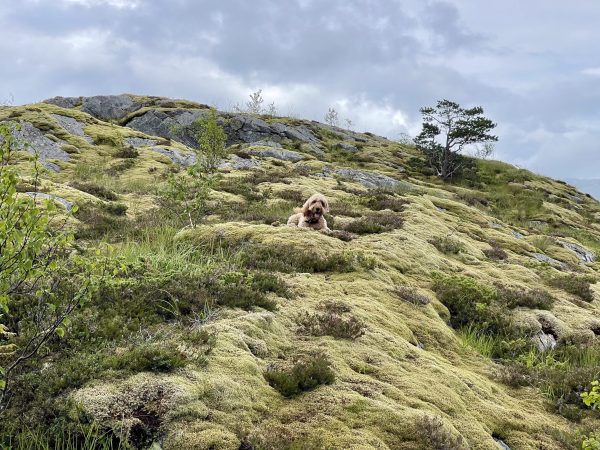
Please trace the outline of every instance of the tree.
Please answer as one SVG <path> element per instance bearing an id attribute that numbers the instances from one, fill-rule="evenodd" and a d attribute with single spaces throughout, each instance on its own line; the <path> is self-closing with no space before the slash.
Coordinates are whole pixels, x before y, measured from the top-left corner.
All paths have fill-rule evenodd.
<path id="1" fill-rule="evenodd" d="M 263 110 L 262 103 L 263 105 L 264 100 L 262 97 L 262 89 L 259 90 L 249 95 L 250 99 L 246 104 L 246 108 L 248 113 L 253 114 L 260 114 Z"/>
<path id="2" fill-rule="evenodd" d="M 330 107 L 324 118 L 325 121 L 328 125 L 337 127 L 339 123 L 338 114 L 338 113 L 335 109 Z"/>
<path id="3" fill-rule="evenodd" d="M 438 176 L 445 180 L 449 179 L 462 168 L 463 160 L 460 154 L 467 146 L 479 143 L 486 143 L 498 140 L 497 136 L 488 133 L 497 125 L 483 116 L 483 110 L 480 106 L 468 109 L 461 108 L 459 104 L 448 100 L 437 101 L 436 107 L 425 107 L 420 109 L 423 119 L 422 131 L 415 139 L 415 144 L 426 154 L 430 166 Z"/>
<path id="4" fill-rule="evenodd" d="M 94 259 L 88 259 L 75 252 L 72 244 L 73 236 L 66 228 L 66 219 L 56 223 L 57 206 L 50 200 L 39 207 L 34 197 L 17 193 L 17 186 L 22 181 L 29 182 L 37 194 L 41 172 L 36 158 L 31 180 L 23 180 L 12 163 L 11 158 L 17 145 L 11 133 L 19 125 L 0 123 L 0 414 L 7 408 L 16 376 L 31 359 L 38 355 L 43 346 L 54 336 L 62 337 L 69 322 L 69 317 L 76 308 L 91 298 L 100 279 L 99 266 Z"/>
<path id="5" fill-rule="evenodd" d="M 218 178 L 215 173 L 221 160 L 226 156 L 226 135 L 223 128 L 218 124 L 218 116 L 216 110 L 212 109 L 208 113 L 194 122 L 190 127 L 195 131 L 198 147 L 195 151 L 195 162 L 182 173 L 170 174 L 167 181 L 167 187 L 163 194 L 170 203 L 173 209 L 179 212 L 187 218 L 190 227 L 194 228 L 198 220 L 205 212 L 210 191 L 216 183 Z"/>

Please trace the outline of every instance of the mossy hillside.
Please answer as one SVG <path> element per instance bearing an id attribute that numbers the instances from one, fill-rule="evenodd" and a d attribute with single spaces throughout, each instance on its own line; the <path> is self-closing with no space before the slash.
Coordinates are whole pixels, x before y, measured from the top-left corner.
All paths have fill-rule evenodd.
<path id="1" fill-rule="evenodd" d="M 48 132 L 78 148 L 56 173 L 47 174 L 42 190 L 77 203 L 81 210 L 97 211 L 109 201 L 75 188 L 74 182 L 94 183 L 112 192 L 127 207 L 126 216 L 104 223 L 85 238 L 86 246 L 111 240 L 114 257 L 124 258 L 130 270 L 110 282 L 106 295 L 82 313 L 90 316 L 71 331 L 66 355 L 55 342 L 50 348 L 52 373 L 60 374 L 60 361 L 80 362 L 87 375 L 44 391 L 53 401 L 52 415 L 43 398 L 27 398 L 29 420 L 56 420 L 56 416 L 91 421 L 117 434 L 130 429 L 132 443 L 142 446 L 159 441 L 163 448 L 238 449 L 243 441 L 254 448 L 424 448 L 422 418 L 439 416 L 444 434 L 463 437 L 469 448 L 494 449 L 497 436 L 515 449 L 568 448 L 566 437 L 589 419 L 577 424 L 557 414 L 553 404 L 535 385 L 515 388 L 501 378 L 503 367 L 462 342 L 459 334 L 449 326 L 450 312 L 433 290 L 437 275 L 467 277 L 492 290 L 498 285 L 548 291 L 556 300 L 549 311 L 521 306 L 503 312 L 526 335 L 550 328 L 561 344 L 597 348 L 600 325 L 598 263 L 585 264 L 560 242 L 567 241 L 594 250 L 600 249 L 600 228 L 593 217 L 600 205 L 571 187 L 495 161 L 475 161 L 470 175 L 447 185 L 414 169 L 415 149 L 364 134 L 358 154 L 328 151 L 347 138 L 321 132 L 325 157 L 315 155 L 302 146 L 289 146 L 307 157 L 296 163 L 252 156 L 262 165 L 254 170 L 222 170 L 222 179 L 211 195 L 206 223 L 188 230 L 170 216 L 159 195 L 167 173 L 181 169 L 169 159 L 143 146 L 126 166 L 117 154 L 125 136 L 164 140 L 97 119 L 77 110 L 42 104 L 0 110 L 0 115 L 46 125 Z M 274 226 L 314 191 L 327 195 L 332 207 L 330 222 L 335 231 L 390 204 L 403 220 L 402 226 L 375 234 L 357 234 L 349 241 L 309 230 Z M 297 359 L 323 354 L 331 364 L 335 381 L 286 399 L 264 379 L 270 367 L 290 368 Z M 291 293 L 286 296 L 268 290 L 259 294 L 269 299 L 269 308 L 218 304 L 223 281 L 262 273 L 275 274 Z M 365 326 L 364 333 L 355 339 L 302 333 L 302 317 L 317 312 L 329 301 L 342 301 Z M 358 169 L 386 175 L 406 183 L 394 192 L 374 191 L 353 180 L 328 176 L 325 167 Z M 550 281 L 570 271 L 591 277 L 594 300 L 589 303 Z M 133 349 L 164 347 L 171 365 L 162 373 L 146 363 L 130 362 Z M 91 144 L 62 130 L 50 114 L 68 115 L 85 124 Z M 415 288 L 431 302 L 412 304 L 397 293 L 400 287 Z M 189 339 L 191 329 L 212 335 L 209 351 Z M 458 243 L 458 252 L 441 252 L 431 241 L 448 238 Z M 508 254 L 505 260 L 490 259 L 484 252 L 496 244 Z M 531 257 L 537 252 L 566 264 L 561 270 Z M 320 125 L 295 119 L 270 118 L 283 123 L 304 124 L 318 131 Z M 192 150 L 173 140 L 159 145 L 186 153 Z M 102 348 L 100 365 L 84 366 Z M 160 109 L 185 108 L 190 106 L 160 104 Z M 84 226 L 94 216 L 77 215 Z M 16 397 L 14 418 L 23 406 Z M 246 292 L 247 284 L 233 284 L 233 288 Z M 102 330 L 89 335 L 96 321 Z M 531 193 L 542 201 L 526 202 Z M 121 363 L 110 359 L 115 350 Z"/>

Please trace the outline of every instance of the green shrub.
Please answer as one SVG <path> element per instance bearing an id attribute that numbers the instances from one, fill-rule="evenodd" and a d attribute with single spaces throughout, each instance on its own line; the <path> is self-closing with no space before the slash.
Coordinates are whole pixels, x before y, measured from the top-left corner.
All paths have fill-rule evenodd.
<path id="1" fill-rule="evenodd" d="M 299 318 L 300 330 L 303 333 L 315 336 L 322 336 L 327 335 L 337 338 L 356 339 L 364 334 L 366 330 L 364 322 L 352 315 L 343 315 L 350 311 L 350 307 L 345 303 L 337 301 L 329 301 L 319 305 L 320 312 L 312 313 L 306 313 Z"/>
<path id="2" fill-rule="evenodd" d="M 278 277 L 272 274 L 257 272 L 253 273 L 243 272 L 227 272 L 220 277 L 215 285 L 209 287 L 209 291 L 213 294 L 218 304 L 232 308 L 237 307 L 245 309 L 249 309 L 255 306 L 261 307 L 273 311 L 276 307 L 276 302 L 265 295 L 270 291 L 284 297 L 289 297 L 290 293 L 284 282 Z"/>
<path id="3" fill-rule="evenodd" d="M 371 270 L 374 266 L 374 260 L 351 252 L 332 253 L 318 252 L 302 249 L 289 245 L 279 245 L 275 246 L 262 244 L 253 244 L 245 247 L 241 250 L 239 255 L 243 264 L 250 269 L 288 273 L 299 272 L 340 272 L 345 273 L 354 271 L 361 266 Z"/>
<path id="4" fill-rule="evenodd" d="M 372 213 L 357 220 L 354 220 L 344 227 L 344 230 L 356 234 L 367 234 L 388 232 L 402 227 L 404 221 L 397 213 L 381 211 L 379 212 Z"/>
<path id="5" fill-rule="evenodd" d="M 122 216 L 126 215 L 126 212 L 128 208 L 127 205 L 120 203 L 113 202 L 109 202 L 102 205 L 102 208 L 109 213 L 116 216 Z"/>
<path id="6" fill-rule="evenodd" d="M 498 294 L 498 300 L 507 307 L 511 309 L 518 307 L 523 307 L 537 309 L 551 309 L 555 301 L 551 294 L 542 289 L 533 289 L 527 290 L 520 288 L 509 287 L 502 285 L 496 285 Z"/>
<path id="7" fill-rule="evenodd" d="M 306 199 L 302 191 L 294 189 L 285 189 L 278 192 L 277 195 L 279 198 L 290 201 L 298 206 L 302 205 Z"/>
<path id="8" fill-rule="evenodd" d="M 118 196 L 114 192 L 107 188 L 99 185 L 93 182 L 84 182 L 74 181 L 70 183 L 72 187 L 79 190 L 90 194 L 102 199 L 110 201 L 114 201 L 118 199 Z"/>
<path id="9" fill-rule="evenodd" d="M 433 288 L 439 299 L 448 309 L 451 315 L 450 323 L 455 329 L 475 323 L 481 330 L 487 330 L 495 332 L 504 332 L 507 326 L 506 320 L 495 305 L 497 297 L 496 291 L 486 286 L 481 285 L 472 278 L 460 276 L 437 276 L 434 282 Z"/>
<path id="10" fill-rule="evenodd" d="M 306 358 L 296 363 L 291 369 L 283 370 L 272 368 L 267 369 L 264 375 L 268 383 L 285 397 L 291 397 L 313 389 L 321 385 L 334 383 L 335 375 L 330 366 L 330 363 L 325 356 L 319 355 Z"/>
<path id="11" fill-rule="evenodd" d="M 395 212 L 400 212 L 404 210 L 404 206 L 409 202 L 404 198 L 395 196 L 381 192 L 377 192 L 372 195 L 368 197 L 364 201 L 365 206 L 373 210 L 378 211 L 389 209 Z"/>
<path id="12" fill-rule="evenodd" d="M 594 294 L 590 287 L 590 279 L 583 276 L 576 276 L 572 274 L 558 276 L 549 280 L 548 285 L 559 288 L 571 294 L 578 296 L 583 300 L 589 302 L 594 301 Z"/>
<path id="13" fill-rule="evenodd" d="M 457 239 L 450 236 L 446 236 L 442 237 L 437 237 L 428 241 L 437 248 L 441 252 L 447 254 L 458 254 L 464 250 L 464 244 Z"/>
<path id="14" fill-rule="evenodd" d="M 174 345 L 146 344 L 144 345 L 135 347 L 122 354 L 110 358 L 107 362 L 109 367 L 118 370 L 126 370 L 134 373 L 147 371 L 152 372 L 168 372 L 186 365 L 186 356 Z"/>

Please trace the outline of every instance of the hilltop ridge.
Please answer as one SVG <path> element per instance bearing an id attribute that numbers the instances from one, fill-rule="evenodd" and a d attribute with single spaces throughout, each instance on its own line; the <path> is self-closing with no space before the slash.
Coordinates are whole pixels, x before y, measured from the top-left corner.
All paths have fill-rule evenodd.
<path id="1" fill-rule="evenodd" d="M 190 101 L 124 94 L 115 96 L 56 97 L 37 104 L 0 108 L 0 120 L 21 123 L 14 137 L 30 144 L 19 153 L 18 163 L 25 172 L 36 152 L 47 169 L 39 194 L 58 200 L 66 209 L 79 206 L 70 222 L 82 247 L 99 247 L 108 242 L 129 270 L 110 279 L 94 301 L 76 314 L 63 342 L 52 342 L 39 363 L 39 371 L 18 381 L 30 394 L 16 395 L 6 423 L 34 425 L 84 421 L 138 448 L 191 449 L 497 449 L 500 444 L 514 450 L 578 448 L 584 435 L 597 428 L 598 413 L 585 408 L 578 395 L 600 376 L 600 263 L 600 203 L 570 185 L 497 161 L 471 159 L 462 176 L 446 184 L 430 174 L 423 156 L 416 148 L 373 135 L 295 118 L 219 112 L 218 119 L 227 136 L 228 156 L 220 164 L 221 181 L 210 193 L 209 211 L 199 227 L 188 229 L 171 217 L 160 196 L 167 176 L 193 163 L 198 143 L 194 124 L 210 107 Z M 287 216 L 315 191 L 330 199 L 332 235 L 284 226 Z M 31 192 L 31 186 L 22 184 L 20 192 Z"/>

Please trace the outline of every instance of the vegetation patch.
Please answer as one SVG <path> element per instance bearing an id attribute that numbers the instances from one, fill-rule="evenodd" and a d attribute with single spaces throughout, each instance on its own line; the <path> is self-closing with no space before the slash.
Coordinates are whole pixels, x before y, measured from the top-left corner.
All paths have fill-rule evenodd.
<path id="1" fill-rule="evenodd" d="M 537 309 L 551 309 L 555 301 L 554 297 L 546 291 L 538 288 L 534 289 L 527 289 L 505 286 L 506 285 L 496 284 L 498 300 L 508 308 L 513 309 L 517 307 L 521 307 Z"/>
<path id="2" fill-rule="evenodd" d="M 322 311 L 312 313 L 306 313 L 299 318 L 300 333 L 316 336 L 323 336 L 327 335 L 337 338 L 352 339 L 356 339 L 364 334 L 366 330 L 364 322 L 353 315 L 349 314 L 351 308 L 345 303 L 338 301 L 330 301 L 320 304 L 318 308 Z"/>
<path id="3" fill-rule="evenodd" d="M 323 355 L 305 357 L 299 361 L 289 369 L 268 368 L 264 375 L 268 383 L 285 397 L 292 397 L 313 389 L 321 385 L 325 385 L 332 384 L 335 379 L 335 375 L 332 369 L 329 360 Z"/>
<path id="4" fill-rule="evenodd" d="M 438 237 L 432 238 L 429 242 L 441 252 L 445 254 L 452 254 L 456 255 L 464 250 L 464 245 L 461 241 L 449 235 L 448 236 Z"/>
<path id="5" fill-rule="evenodd" d="M 499 261 L 508 259 L 508 255 L 505 250 L 501 248 L 497 242 L 494 241 L 490 244 L 492 248 L 483 250 L 483 253 L 490 259 Z"/>
<path id="6" fill-rule="evenodd" d="M 404 286 L 396 286 L 392 291 L 395 296 L 402 300 L 415 305 L 426 305 L 431 303 L 431 299 L 428 297 L 419 293 L 415 288 Z"/>
<path id="7" fill-rule="evenodd" d="M 592 302 L 594 299 L 594 295 L 589 283 L 594 280 L 584 276 L 577 276 L 573 274 L 568 274 L 554 277 L 548 281 L 549 285 L 563 290 L 578 297 L 587 302 Z"/>
<path id="8" fill-rule="evenodd" d="M 375 212 L 351 222 L 344 227 L 344 230 L 356 234 L 368 234 L 388 232 L 402 227 L 404 221 L 401 216 L 394 212 L 379 211 L 381 212 Z"/>
<path id="9" fill-rule="evenodd" d="M 117 194 L 105 187 L 93 182 L 86 182 L 74 181 L 70 183 L 72 187 L 79 190 L 90 194 L 102 199 L 110 201 L 114 201 L 118 199 Z"/>

